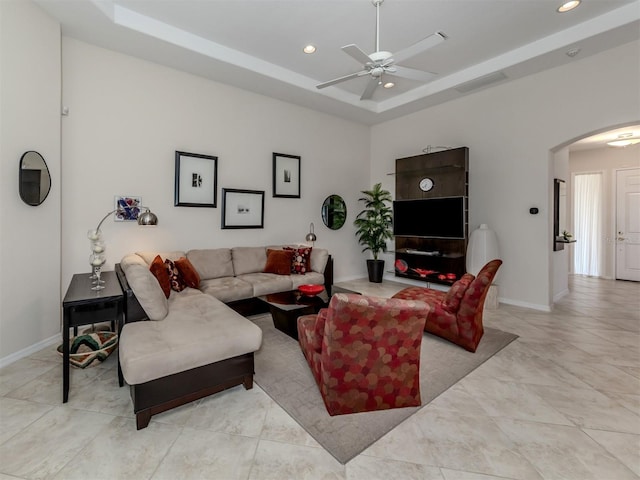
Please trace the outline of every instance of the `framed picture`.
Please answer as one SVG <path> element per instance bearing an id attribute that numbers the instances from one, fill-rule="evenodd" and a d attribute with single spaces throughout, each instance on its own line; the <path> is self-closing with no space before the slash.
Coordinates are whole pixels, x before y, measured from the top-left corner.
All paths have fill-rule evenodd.
<path id="1" fill-rule="evenodd" d="M 264 228 L 264 200 L 265 192 L 261 191 L 232 189 L 222 189 L 222 229 L 263 228 Z"/>
<path id="2" fill-rule="evenodd" d="M 217 157 L 213 156 L 176 151 L 175 154 L 175 191 L 174 206 L 204 207 L 217 208 Z"/>
<path id="3" fill-rule="evenodd" d="M 278 153 L 273 153 L 273 197 L 296 198 L 300 198 L 300 167 L 301 157 L 297 156 Z"/>
<path id="4" fill-rule="evenodd" d="M 114 221 L 118 222 L 127 221 L 136 221 L 140 212 L 140 207 L 142 204 L 142 200 L 140 196 L 115 196 L 114 201 L 114 208 L 115 210 Z"/>

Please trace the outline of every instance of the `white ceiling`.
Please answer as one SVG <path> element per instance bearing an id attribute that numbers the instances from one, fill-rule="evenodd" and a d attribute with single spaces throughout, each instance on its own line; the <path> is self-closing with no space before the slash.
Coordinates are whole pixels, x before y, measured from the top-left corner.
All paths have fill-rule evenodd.
<path id="1" fill-rule="evenodd" d="M 355 43 L 368 54 L 375 50 L 375 9 L 370 0 L 34 0 L 37 4 L 60 22 L 65 35 L 255 92 L 367 124 L 375 124 L 462 96 L 483 83 L 497 73 L 504 73 L 493 85 L 568 63 L 640 38 L 640 0 L 585 0 L 573 11 L 561 15 L 555 11 L 563 0 L 385 0 L 380 9 L 380 50 L 398 51 L 436 32 L 442 32 L 448 37 L 446 41 L 404 62 L 403 66 L 437 73 L 436 77 L 426 84 L 394 77 L 396 86 L 389 90 L 378 87 L 371 100 L 359 100 L 368 80 L 360 77 L 319 91 L 315 85 L 360 70 L 362 66 L 340 49 L 343 45 Z M 310 42 L 318 48 L 314 55 L 305 55 L 301 49 Z M 565 53 L 573 48 L 580 52 L 572 57 Z"/>

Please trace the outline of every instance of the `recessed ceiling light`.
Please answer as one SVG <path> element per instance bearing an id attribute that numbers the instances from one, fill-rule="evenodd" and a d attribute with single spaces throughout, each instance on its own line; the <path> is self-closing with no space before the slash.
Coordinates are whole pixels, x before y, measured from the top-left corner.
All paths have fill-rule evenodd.
<path id="1" fill-rule="evenodd" d="M 307 54 L 312 54 L 316 52 L 316 48 L 314 45 L 308 44 L 310 45 L 306 45 L 303 49 L 303 52 Z"/>
<path id="2" fill-rule="evenodd" d="M 562 13 L 564 13 L 574 9 L 581 4 L 581 0 L 571 0 L 564 3 L 559 7 L 558 6 L 557 12 Z"/>
<path id="3" fill-rule="evenodd" d="M 386 89 L 389 89 L 395 86 L 395 83 L 393 82 L 387 82 L 382 86 Z"/>
<path id="4" fill-rule="evenodd" d="M 582 49 L 575 47 L 577 48 L 573 48 L 565 52 L 566 55 L 572 58 L 579 54 L 581 50 Z"/>

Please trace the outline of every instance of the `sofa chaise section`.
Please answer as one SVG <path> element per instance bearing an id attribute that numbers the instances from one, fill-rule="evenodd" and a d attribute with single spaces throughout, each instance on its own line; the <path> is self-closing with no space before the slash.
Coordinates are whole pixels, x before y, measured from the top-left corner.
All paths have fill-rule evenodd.
<path id="1" fill-rule="evenodd" d="M 240 384 L 249 390 L 253 385 L 254 363 L 254 352 L 261 348 L 262 330 L 217 299 L 198 290 L 189 288 L 167 299 L 146 265 L 125 261 L 124 270 L 143 307 L 150 310 L 149 303 L 155 302 L 152 315 L 156 320 L 134 322 L 125 324 L 121 332 L 119 347 L 119 364 L 122 375 L 130 386 L 138 430 L 145 428 L 153 415 Z M 163 296 L 167 303 L 160 302 Z"/>

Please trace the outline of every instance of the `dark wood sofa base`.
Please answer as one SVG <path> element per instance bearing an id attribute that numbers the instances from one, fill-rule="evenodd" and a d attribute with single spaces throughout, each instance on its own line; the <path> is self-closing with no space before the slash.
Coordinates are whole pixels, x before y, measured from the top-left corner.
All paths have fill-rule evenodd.
<path id="1" fill-rule="evenodd" d="M 254 353 L 249 353 L 185 371 L 137 385 L 131 385 L 130 390 L 136 416 L 136 425 L 138 430 L 146 428 L 150 422 L 151 416 L 188 403 L 238 385 L 242 384 L 246 390 L 253 388 L 254 360 Z"/>

